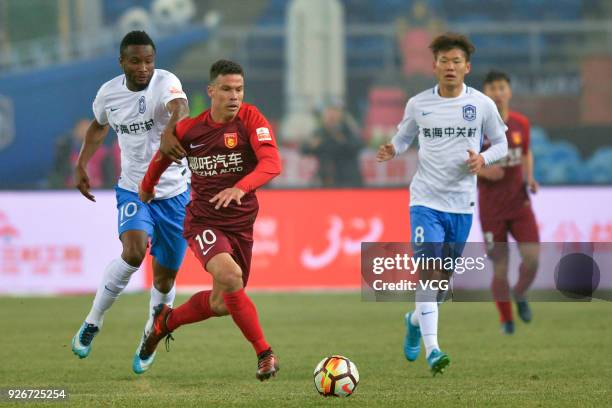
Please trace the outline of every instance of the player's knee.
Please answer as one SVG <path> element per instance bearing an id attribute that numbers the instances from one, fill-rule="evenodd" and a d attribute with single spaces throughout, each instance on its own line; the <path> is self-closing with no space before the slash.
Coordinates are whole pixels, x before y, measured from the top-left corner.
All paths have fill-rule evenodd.
<path id="1" fill-rule="evenodd" d="M 219 274 L 217 279 L 221 285 L 225 288 L 225 292 L 226 291 L 232 292 L 243 288 L 242 271 L 236 264 L 235 266 L 229 267 L 225 269 Z"/>
<path id="2" fill-rule="evenodd" d="M 493 261 L 496 268 L 502 265 L 506 265 L 508 261 L 508 252 L 506 244 L 500 243 L 493 248 L 488 251 L 488 257 Z"/>
<path id="3" fill-rule="evenodd" d="M 523 266 L 529 270 L 533 270 L 534 271 L 538 269 L 539 263 L 539 257 L 537 253 L 529 253 L 524 255 L 522 260 Z"/>
<path id="4" fill-rule="evenodd" d="M 132 266 L 140 266 L 145 256 L 146 252 L 146 246 L 139 243 L 124 243 L 123 249 L 122 256 L 125 262 Z"/>
<path id="5" fill-rule="evenodd" d="M 494 277 L 504 278 L 503 279 L 507 278 L 508 270 L 508 266 L 507 259 L 503 258 L 505 259 L 496 259 L 493 264 L 494 266 Z"/>

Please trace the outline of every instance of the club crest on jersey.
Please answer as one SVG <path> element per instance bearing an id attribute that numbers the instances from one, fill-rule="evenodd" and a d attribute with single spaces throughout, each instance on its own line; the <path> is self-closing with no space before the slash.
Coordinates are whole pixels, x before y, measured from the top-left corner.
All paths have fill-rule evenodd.
<path id="1" fill-rule="evenodd" d="M 231 149 L 235 147 L 236 147 L 238 139 L 237 133 L 233 132 L 235 133 L 225 133 L 224 135 L 224 139 L 225 145 L 226 147 Z"/>
<path id="2" fill-rule="evenodd" d="M 522 141 L 522 136 L 520 132 L 516 131 L 513 131 L 511 135 L 513 143 L 516 145 L 520 145 Z"/>
<path id="3" fill-rule="evenodd" d="M 145 97 L 144 95 L 140 97 L 138 103 L 139 101 L 139 112 L 140 114 L 144 114 L 146 111 L 146 106 Z"/>
<path id="4" fill-rule="evenodd" d="M 472 121 L 476 119 L 476 107 L 470 104 L 463 106 L 463 118 L 468 121 Z"/>

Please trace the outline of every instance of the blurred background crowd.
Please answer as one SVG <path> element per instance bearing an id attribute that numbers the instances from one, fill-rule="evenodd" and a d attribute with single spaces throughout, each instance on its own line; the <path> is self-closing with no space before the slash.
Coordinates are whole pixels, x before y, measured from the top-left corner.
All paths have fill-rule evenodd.
<path id="1" fill-rule="evenodd" d="M 481 90 L 482 78 L 491 69 L 503 70 L 511 76 L 514 93 L 512 108 L 530 117 L 536 178 L 543 185 L 575 185 L 612 184 L 612 32 L 612 2 L 607 0 L 428 0 L 234 0 L 4 0 L 0 2 L 0 189 L 72 189 L 72 169 L 91 117 L 91 104 L 99 85 L 121 73 L 118 63 L 118 42 L 131 29 L 145 29 L 157 43 L 157 67 L 170 70 L 180 78 L 189 97 L 192 116 L 207 108 L 205 90 L 210 64 L 220 57 L 239 61 L 246 73 L 245 100 L 258 106 L 272 122 L 282 151 L 284 173 L 272 185 L 278 188 L 401 186 L 409 183 L 416 169 L 416 145 L 409 153 L 383 165 L 375 162 L 375 148 L 393 135 L 408 98 L 433 85 L 432 57 L 427 47 L 434 35 L 450 30 L 467 34 L 477 46 L 467 84 Z M 111 132 L 89 165 L 92 188 L 112 188 L 119 173 L 119 153 L 115 135 Z"/>

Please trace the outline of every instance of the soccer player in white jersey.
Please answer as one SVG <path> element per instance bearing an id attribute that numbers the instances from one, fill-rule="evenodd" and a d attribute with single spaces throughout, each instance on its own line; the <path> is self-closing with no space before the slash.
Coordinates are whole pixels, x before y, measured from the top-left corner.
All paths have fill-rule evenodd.
<path id="1" fill-rule="evenodd" d="M 471 227 L 473 210 L 476 198 L 476 175 L 481 168 L 502 158 L 507 154 L 506 127 L 492 100 L 480 92 L 464 84 L 464 77 L 471 71 L 470 58 L 475 49 L 467 37 L 459 34 L 447 33 L 435 38 L 430 45 L 434 57 L 433 68 L 438 82 L 436 86 L 410 98 L 406 106 L 403 118 L 391 143 L 380 146 L 377 156 L 378 161 L 387 161 L 406 151 L 417 135 L 419 144 L 417 172 L 410 185 L 410 207 L 411 241 L 415 256 L 436 257 L 461 255 Z M 448 355 L 440 350 L 437 337 L 438 321 L 438 291 L 416 291 L 416 309 L 406 314 L 405 323 L 407 327 L 404 348 L 405 357 L 410 361 L 416 360 L 420 352 L 421 336 L 426 349 L 426 358 L 433 374 L 442 373 L 450 362 Z M 452 270 L 421 270 L 421 279 L 448 280 Z M 491 142 L 491 147 L 484 152 L 480 153 L 485 133 Z"/>
<path id="2" fill-rule="evenodd" d="M 121 255 L 108 264 L 89 313 L 72 340 L 72 351 L 80 358 L 86 358 L 91 350 L 93 340 L 102 327 L 104 315 L 127 285 L 132 274 L 137 271 L 143 260 L 151 237 L 151 251 L 154 277 L 150 301 L 149 320 L 145 326 L 146 332 L 152 323 L 153 307 L 161 303 L 172 305 L 175 295 L 174 283 L 176 274 L 186 252 L 186 243 L 182 236 L 185 207 L 189 200 L 186 163 L 175 163 L 164 174 L 156 189 L 156 199 L 147 205 L 138 199 L 138 188 L 152 158 L 160 147 L 160 138 L 167 151 L 177 148 L 161 134 L 165 132 L 173 133 L 176 122 L 188 115 L 188 105 L 186 96 L 177 77 L 169 72 L 155 68 L 155 44 L 144 31 L 131 31 L 121 41 L 119 63 L 124 73 L 105 83 L 99 90 L 93 103 L 94 118 L 90 125 L 78 159 L 75 178 L 76 186 L 87 199 L 96 201 L 90 190 L 86 168 L 89 160 L 102 143 L 111 127 L 117 134 L 121 151 L 121 173 L 116 190 L 118 214 L 118 233 L 123 249 Z M 144 371 L 140 365 L 132 368 L 137 374 Z M 143 364 L 152 364 L 153 356 Z"/>

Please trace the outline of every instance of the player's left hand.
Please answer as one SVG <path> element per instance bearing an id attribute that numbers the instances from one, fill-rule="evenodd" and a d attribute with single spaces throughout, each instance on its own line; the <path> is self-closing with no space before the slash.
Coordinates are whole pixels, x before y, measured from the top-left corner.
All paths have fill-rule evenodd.
<path id="1" fill-rule="evenodd" d="M 155 195 L 155 193 L 149 193 L 142 190 L 142 186 L 140 184 L 139 186 L 139 190 L 138 195 L 140 200 L 144 203 L 149 203 L 154 199 Z"/>
<path id="2" fill-rule="evenodd" d="M 537 181 L 533 178 L 529 178 L 527 183 L 529 188 L 530 192 L 534 194 L 539 190 L 539 185 Z"/>
<path id="3" fill-rule="evenodd" d="M 392 143 L 388 143 L 380 146 L 376 155 L 376 158 L 378 162 L 382 162 L 390 160 L 394 158 L 396 153 L 395 149 Z"/>
<path id="4" fill-rule="evenodd" d="M 212 198 L 208 201 L 211 203 L 216 203 L 215 209 L 219 210 L 218 209 L 222 207 L 228 207 L 232 200 L 236 201 L 237 205 L 241 205 L 241 198 L 245 195 L 244 191 L 236 187 L 230 187 L 232 188 L 227 188 L 218 193 Z"/>
<path id="5" fill-rule="evenodd" d="M 471 174 L 477 174 L 485 164 L 483 155 L 477 153 L 471 149 L 467 150 L 469 157 L 466 161 L 466 163 Z"/>

